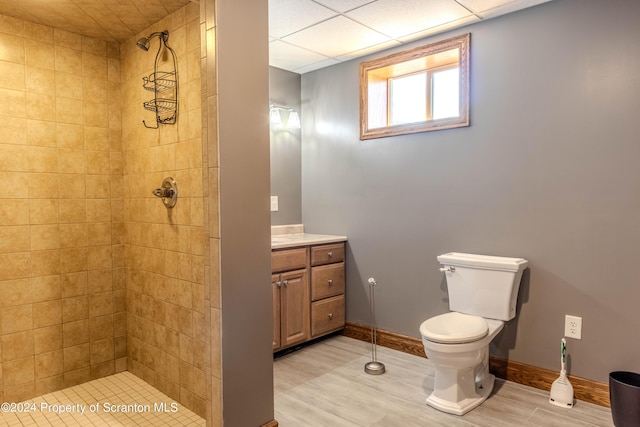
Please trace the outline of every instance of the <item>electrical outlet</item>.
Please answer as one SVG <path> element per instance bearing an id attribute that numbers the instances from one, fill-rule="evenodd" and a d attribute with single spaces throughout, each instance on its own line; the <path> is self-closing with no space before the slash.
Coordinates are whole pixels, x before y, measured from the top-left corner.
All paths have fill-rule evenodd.
<path id="1" fill-rule="evenodd" d="M 579 340 L 581 339 L 582 325 L 582 318 L 580 317 L 570 315 L 566 315 L 565 318 L 565 334 L 564 332 L 565 337 L 573 338 Z"/>

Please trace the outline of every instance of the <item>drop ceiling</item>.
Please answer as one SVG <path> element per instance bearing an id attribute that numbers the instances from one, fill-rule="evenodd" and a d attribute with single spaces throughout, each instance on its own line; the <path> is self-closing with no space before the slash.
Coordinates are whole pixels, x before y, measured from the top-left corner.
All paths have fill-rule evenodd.
<path id="1" fill-rule="evenodd" d="M 269 0 L 269 49 L 270 65 L 301 74 L 428 36 L 550 1 L 546 0 Z M 0 0 L 0 14 L 10 16 L 88 36 L 116 42 L 123 42 L 189 2 L 200 3 L 198 0 Z"/>
<path id="2" fill-rule="evenodd" d="M 269 0 L 269 54 L 271 66 L 302 74 L 435 34 L 540 4 L 551 0 Z"/>

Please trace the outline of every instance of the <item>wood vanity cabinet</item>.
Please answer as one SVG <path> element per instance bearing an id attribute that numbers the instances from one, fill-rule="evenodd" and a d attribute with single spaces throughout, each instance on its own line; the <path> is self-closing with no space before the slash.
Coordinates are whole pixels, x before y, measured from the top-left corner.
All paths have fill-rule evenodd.
<path id="1" fill-rule="evenodd" d="M 332 244 L 311 247 L 311 337 L 314 338 L 343 328 L 345 324 L 345 278 L 344 255 L 344 243 Z"/>
<path id="2" fill-rule="evenodd" d="M 277 250 L 272 250 L 273 331 L 273 351 L 280 350 L 309 340 L 343 328 L 345 323 L 344 293 L 345 289 L 344 260 L 344 243 L 338 243 Z"/>
<path id="3" fill-rule="evenodd" d="M 309 291 L 307 266 L 308 262 L 308 248 L 297 248 L 272 252 L 272 281 L 273 303 L 273 326 L 274 330 L 273 343 L 273 349 L 276 350 L 306 341 L 310 338 L 309 313 Z"/>

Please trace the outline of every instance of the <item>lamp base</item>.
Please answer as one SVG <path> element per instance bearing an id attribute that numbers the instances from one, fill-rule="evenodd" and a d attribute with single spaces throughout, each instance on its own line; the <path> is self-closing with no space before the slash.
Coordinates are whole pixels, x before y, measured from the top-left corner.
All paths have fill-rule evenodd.
<path id="1" fill-rule="evenodd" d="M 367 374 L 374 375 L 380 375 L 384 373 L 385 371 L 385 366 L 383 363 L 375 361 L 371 361 L 371 362 L 366 363 L 364 369 Z"/>

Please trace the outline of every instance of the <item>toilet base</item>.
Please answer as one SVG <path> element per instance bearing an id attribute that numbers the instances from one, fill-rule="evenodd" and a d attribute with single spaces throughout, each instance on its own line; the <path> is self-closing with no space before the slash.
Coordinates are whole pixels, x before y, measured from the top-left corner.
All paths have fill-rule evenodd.
<path id="1" fill-rule="evenodd" d="M 456 402 L 437 397 L 434 392 L 426 399 L 426 403 L 430 406 L 438 410 L 455 415 L 463 415 L 475 408 L 485 401 L 492 391 L 495 381 L 495 376 L 492 374 L 487 374 L 481 382 L 476 382 L 475 386 L 476 392 L 476 396 L 467 398 Z"/>

